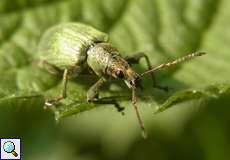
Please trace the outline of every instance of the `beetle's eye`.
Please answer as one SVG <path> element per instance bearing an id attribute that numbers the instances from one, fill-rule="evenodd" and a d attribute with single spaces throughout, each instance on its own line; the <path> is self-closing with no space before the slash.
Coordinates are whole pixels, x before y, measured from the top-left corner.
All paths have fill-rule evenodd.
<path id="1" fill-rule="evenodd" d="M 124 77 L 124 76 L 123 72 L 119 70 L 117 73 L 117 77 L 121 79 L 125 78 Z"/>

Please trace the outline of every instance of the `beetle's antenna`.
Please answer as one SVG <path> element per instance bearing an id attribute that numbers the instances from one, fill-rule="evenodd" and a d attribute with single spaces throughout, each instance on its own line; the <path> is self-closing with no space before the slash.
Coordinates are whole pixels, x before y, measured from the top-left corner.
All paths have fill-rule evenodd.
<path id="1" fill-rule="evenodd" d="M 145 130 L 144 124 L 141 118 L 140 114 L 138 110 L 138 108 L 136 104 L 137 100 L 136 93 L 136 86 L 134 81 L 132 81 L 132 88 L 131 86 L 132 90 L 132 103 L 133 105 L 138 119 L 140 127 L 142 131 L 142 136 L 145 140 L 147 138 L 147 134 Z"/>
<path id="2" fill-rule="evenodd" d="M 175 65 L 176 65 L 183 62 L 199 56 L 201 56 L 207 53 L 203 52 L 195 52 L 190 54 L 189 54 L 183 57 L 182 57 L 170 62 L 161 64 L 158 66 L 144 72 L 139 76 L 143 77 L 145 75 L 155 71 L 158 70 L 169 67 Z"/>

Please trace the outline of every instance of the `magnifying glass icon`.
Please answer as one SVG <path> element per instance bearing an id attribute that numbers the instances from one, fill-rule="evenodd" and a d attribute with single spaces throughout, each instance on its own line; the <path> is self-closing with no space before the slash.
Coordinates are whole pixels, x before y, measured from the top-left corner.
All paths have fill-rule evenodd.
<path id="1" fill-rule="evenodd" d="M 3 149 L 5 152 L 13 154 L 16 158 L 18 155 L 15 150 L 15 146 L 13 142 L 12 141 L 8 141 L 3 144 Z"/>

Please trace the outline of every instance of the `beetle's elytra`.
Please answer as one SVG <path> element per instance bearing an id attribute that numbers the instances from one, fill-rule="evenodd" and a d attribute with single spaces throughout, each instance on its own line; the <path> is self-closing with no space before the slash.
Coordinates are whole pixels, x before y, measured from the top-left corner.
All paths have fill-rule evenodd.
<path id="1" fill-rule="evenodd" d="M 200 56 L 204 54 L 204 52 L 196 52 L 170 62 L 158 66 L 152 69 L 148 56 L 143 53 L 135 54 L 131 57 L 122 58 L 117 49 L 108 42 L 108 35 L 90 26 L 80 23 L 63 23 L 65 24 L 60 24 L 49 29 L 43 36 L 39 44 L 38 55 L 42 66 L 52 73 L 59 74 L 63 74 L 63 90 L 61 95 L 51 100 L 47 100 L 45 104 L 46 106 L 50 106 L 67 97 L 66 96 L 68 77 L 72 76 L 76 76 L 89 67 L 100 79 L 92 86 L 90 88 L 87 93 L 87 100 L 92 103 L 113 104 L 117 107 L 120 112 L 122 109 L 114 99 L 104 101 L 98 97 L 98 92 L 101 86 L 107 81 L 112 78 L 123 80 L 129 88 L 132 88 L 132 103 L 135 108 L 140 125 L 145 136 L 144 126 L 136 106 L 136 98 L 135 93 L 136 87 L 140 87 L 140 81 L 142 76 L 150 73 L 153 79 L 154 87 L 155 87 L 167 90 L 167 87 L 162 87 L 156 84 L 153 72 L 157 70 L 177 64 L 194 57 Z M 140 58 L 145 58 L 148 66 L 148 70 L 141 74 L 136 73 L 131 67 L 130 64 L 138 62 Z"/>

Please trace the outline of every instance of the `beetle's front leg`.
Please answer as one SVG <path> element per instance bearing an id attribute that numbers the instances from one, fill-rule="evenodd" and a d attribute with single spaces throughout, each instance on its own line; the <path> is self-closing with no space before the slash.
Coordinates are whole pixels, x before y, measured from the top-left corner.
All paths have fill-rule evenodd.
<path id="1" fill-rule="evenodd" d="M 47 100 L 45 103 L 45 107 L 49 107 L 55 104 L 61 100 L 66 98 L 67 96 L 67 90 L 68 76 L 68 69 L 65 69 L 63 75 L 63 89 L 61 95 L 51 100 Z"/>
<path id="2" fill-rule="evenodd" d="M 87 93 L 87 100 L 88 102 L 92 102 L 96 104 L 113 104 L 119 112 L 123 111 L 125 109 L 119 105 L 115 99 L 101 99 L 97 98 L 99 97 L 99 89 L 105 84 L 106 80 L 104 78 L 100 78 L 93 86 L 91 86 Z"/>
<path id="3" fill-rule="evenodd" d="M 152 69 L 152 66 L 148 56 L 145 53 L 141 52 L 137 52 L 139 53 L 135 53 L 131 56 L 129 56 L 125 57 L 125 60 L 130 64 L 138 64 L 141 58 L 144 58 L 146 62 L 148 69 L 148 70 Z M 165 91 L 167 91 L 170 89 L 166 86 L 162 86 L 157 83 L 154 73 L 151 73 L 152 83 L 153 81 L 153 87 L 156 88 L 161 89 Z"/>

